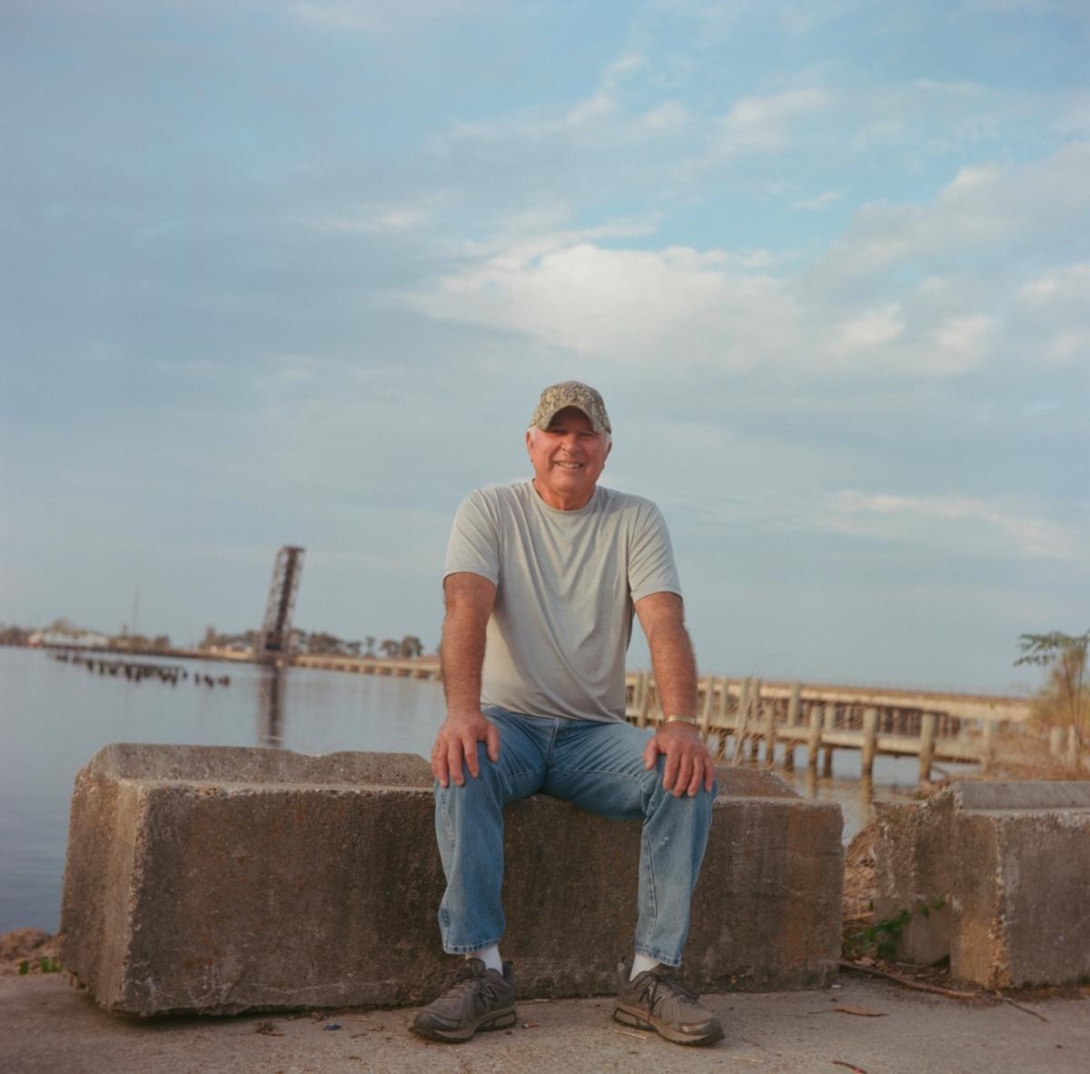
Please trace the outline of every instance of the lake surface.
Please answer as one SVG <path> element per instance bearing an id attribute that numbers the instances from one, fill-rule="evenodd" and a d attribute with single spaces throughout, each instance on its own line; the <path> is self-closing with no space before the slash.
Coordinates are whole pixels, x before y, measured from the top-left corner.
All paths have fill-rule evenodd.
<path id="1" fill-rule="evenodd" d="M 32 925 L 54 933 L 58 927 L 70 797 L 75 775 L 102 746 L 118 741 L 196 745 L 279 746 L 312 756 L 347 750 L 415 753 L 427 759 L 434 735 L 444 716 L 441 688 L 436 682 L 291 668 L 277 682 L 271 672 L 248 664 L 160 660 L 148 661 L 185 669 L 190 675 L 173 686 L 156 678 L 138 682 L 88 671 L 85 666 L 60 662 L 44 651 L 0 647 L 0 933 Z M 846 839 L 866 822 L 871 792 L 859 782 L 859 754 L 843 750 L 835 755 L 836 779 L 808 781 L 805 765 L 795 775 L 776 770 L 805 796 L 838 801 L 844 810 Z M 877 759 L 872 792 L 880 795 L 915 785 L 916 760 Z M 230 685 L 194 685 L 193 676 L 230 676 Z"/>

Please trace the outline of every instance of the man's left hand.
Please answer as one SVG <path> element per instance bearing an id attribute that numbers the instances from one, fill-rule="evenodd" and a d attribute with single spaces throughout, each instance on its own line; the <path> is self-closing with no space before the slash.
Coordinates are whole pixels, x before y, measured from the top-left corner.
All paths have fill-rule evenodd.
<path id="1" fill-rule="evenodd" d="M 687 794 L 691 797 L 696 795 L 702 783 L 705 790 L 710 792 L 714 782 L 714 763 L 698 730 L 693 725 L 675 722 L 666 725 L 649 740 L 644 752 L 644 763 L 647 771 L 655 767 L 659 753 L 665 755 L 666 759 L 663 775 L 663 787 L 677 797 Z"/>

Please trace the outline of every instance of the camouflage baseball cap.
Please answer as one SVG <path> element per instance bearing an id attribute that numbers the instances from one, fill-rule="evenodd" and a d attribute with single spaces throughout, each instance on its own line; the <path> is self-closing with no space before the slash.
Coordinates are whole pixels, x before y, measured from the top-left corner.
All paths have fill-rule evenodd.
<path id="1" fill-rule="evenodd" d="M 578 381 L 566 381 L 546 388 L 542 393 L 540 399 L 531 419 L 530 426 L 546 430 L 556 413 L 567 407 L 575 407 L 585 414 L 596 432 L 611 434 L 611 426 L 602 397 L 596 389 Z"/>

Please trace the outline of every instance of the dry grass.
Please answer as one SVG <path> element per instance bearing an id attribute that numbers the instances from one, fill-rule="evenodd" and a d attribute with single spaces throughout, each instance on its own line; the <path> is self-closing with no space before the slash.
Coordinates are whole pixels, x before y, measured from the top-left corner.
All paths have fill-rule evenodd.
<path id="1" fill-rule="evenodd" d="M 842 935 L 846 937 L 856 935 L 873 925 L 873 901 L 875 893 L 875 861 L 874 856 L 875 824 L 871 822 L 854 836 L 846 850 L 842 913 Z"/>
<path id="2" fill-rule="evenodd" d="M 51 935 L 40 929 L 24 928 L 0 935 L 0 976 L 42 972 L 53 972 L 59 964 L 59 936 Z"/>

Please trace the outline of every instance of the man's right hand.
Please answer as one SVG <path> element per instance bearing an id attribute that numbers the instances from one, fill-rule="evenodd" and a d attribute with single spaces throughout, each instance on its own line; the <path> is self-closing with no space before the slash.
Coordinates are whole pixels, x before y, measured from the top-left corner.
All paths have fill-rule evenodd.
<path id="1" fill-rule="evenodd" d="M 431 764 L 433 774 L 443 788 L 447 788 L 451 780 L 460 787 L 465 783 L 464 767 L 475 779 L 479 774 L 477 742 L 485 742 L 489 759 L 494 762 L 500 757 L 500 734 L 498 728 L 486 719 L 483 713 L 478 711 L 456 716 L 450 712 L 438 731 L 432 753 Z"/>

